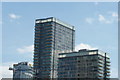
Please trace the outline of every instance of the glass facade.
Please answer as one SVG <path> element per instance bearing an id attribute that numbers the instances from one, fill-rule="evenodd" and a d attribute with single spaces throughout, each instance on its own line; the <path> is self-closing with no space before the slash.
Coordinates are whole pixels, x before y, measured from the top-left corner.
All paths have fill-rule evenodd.
<path id="1" fill-rule="evenodd" d="M 99 53 L 102 51 L 96 50 L 81 50 L 78 52 L 64 53 L 60 53 L 59 56 L 59 60 L 58 64 L 59 62 L 58 69 L 58 78 L 97 78 L 101 79 L 105 78 L 109 78 L 110 77 L 109 73 L 110 75 L 110 59 L 107 55 L 107 54 L 103 52 L 101 53 L 105 55 L 104 56 Z"/>
<path id="2" fill-rule="evenodd" d="M 57 64 L 58 59 L 57 56 L 58 58 L 58 53 L 65 52 L 69 52 L 74 50 L 74 31 L 75 33 L 74 27 L 59 20 L 53 17 L 49 17 L 51 18 L 39 19 L 37 19 L 35 25 L 35 32 L 34 49 L 34 68 L 36 72 L 36 76 L 40 78 L 55 78 L 57 77 L 57 73 L 58 63 Z"/>

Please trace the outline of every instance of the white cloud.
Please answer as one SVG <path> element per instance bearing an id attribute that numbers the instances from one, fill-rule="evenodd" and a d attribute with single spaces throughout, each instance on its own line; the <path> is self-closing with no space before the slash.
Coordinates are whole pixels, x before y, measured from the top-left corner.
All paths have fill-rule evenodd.
<path id="1" fill-rule="evenodd" d="M 118 13 L 113 11 L 109 11 L 108 14 L 109 14 L 113 17 L 118 17 Z"/>
<path id="2" fill-rule="evenodd" d="M 1 69 L 2 67 L 2 74 L 1 78 L 12 78 L 13 72 L 9 70 L 9 66 L 0 66 Z"/>
<path id="3" fill-rule="evenodd" d="M 90 24 L 92 24 L 94 20 L 93 18 L 86 18 L 85 21 Z"/>
<path id="4" fill-rule="evenodd" d="M 106 12 L 108 13 L 107 16 L 105 16 L 101 14 L 98 15 L 98 21 L 102 23 L 110 24 L 114 22 L 118 21 L 118 13 L 117 12 L 109 11 L 110 12 Z"/>
<path id="5" fill-rule="evenodd" d="M 9 14 L 9 17 L 12 19 L 18 19 L 22 16 L 17 15 L 13 13 Z"/>
<path id="6" fill-rule="evenodd" d="M 19 48 L 16 50 L 20 53 L 24 53 L 33 52 L 34 48 L 34 45 L 30 45 L 28 46 L 24 46 L 23 48 Z"/>
<path id="7" fill-rule="evenodd" d="M 106 20 L 104 16 L 100 14 L 99 15 L 99 21 L 105 21 Z"/>
<path id="8" fill-rule="evenodd" d="M 113 23 L 113 19 L 111 18 L 107 19 L 101 14 L 98 15 L 98 19 L 101 23 L 105 23 L 108 24 Z"/>
<path id="9" fill-rule="evenodd" d="M 0 70 L 0 74 L 2 74 L 0 77 L 1 78 L 12 78 L 13 76 L 13 71 L 11 71 L 10 72 L 9 67 L 13 67 L 11 66 L 17 62 L 5 62 L 7 63 L 2 63 L 1 67 L 0 65 L 1 72 Z"/>
<path id="10" fill-rule="evenodd" d="M 89 17 L 85 19 L 86 22 L 90 24 L 91 24 L 95 21 L 97 21 L 101 23 L 110 24 L 118 21 L 119 20 L 118 17 L 118 13 L 110 11 L 108 12 L 106 12 L 108 13 L 104 15 L 102 14 L 98 14 L 97 17 L 99 18 L 93 18 Z"/>
<path id="11" fill-rule="evenodd" d="M 1 76 L 0 74 L 0 79 L 3 78 L 13 78 L 13 71 L 11 71 L 10 72 L 9 67 L 13 67 L 13 64 L 16 64 L 20 62 L 5 62 L 7 63 L 2 63 L 2 65 L 0 67 L 0 72 Z M 33 62 L 28 62 L 29 64 L 33 64 Z"/>
<path id="12" fill-rule="evenodd" d="M 75 51 L 77 51 L 81 49 L 90 49 L 88 50 L 98 49 L 87 44 L 82 43 L 76 46 L 75 47 Z"/>
<path id="13" fill-rule="evenodd" d="M 114 12 L 112 12 L 112 17 L 118 17 L 118 13 Z"/>

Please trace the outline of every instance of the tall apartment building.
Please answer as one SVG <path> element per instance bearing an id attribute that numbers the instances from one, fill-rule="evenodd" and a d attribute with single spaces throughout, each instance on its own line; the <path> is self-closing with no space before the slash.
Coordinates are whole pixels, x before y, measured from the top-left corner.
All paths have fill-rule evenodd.
<path id="1" fill-rule="evenodd" d="M 13 80 L 32 80 L 33 76 L 34 73 L 33 68 L 30 63 L 29 65 L 28 62 L 21 62 L 17 64 L 15 64 L 14 63 L 13 68 L 9 68 L 9 70 L 13 70 Z"/>
<path id="2" fill-rule="evenodd" d="M 69 52 L 74 50 L 74 33 L 75 31 L 74 26 L 71 25 L 64 22 L 53 17 L 48 17 L 50 18 L 38 19 L 35 21 L 35 32 L 34 49 L 34 68 L 36 72 L 36 76 L 39 78 L 56 78 L 57 76 L 57 69 L 58 53 L 65 52 Z"/>
<path id="3" fill-rule="evenodd" d="M 110 59 L 108 55 L 108 53 L 103 52 L 99 50 L 90 50 L 82 49 L 84 50 L 79 50 L 78 52 L 62 53 L 59 54 L 59 60 L 58 64 L 59 62 L 58 69 L 58 78 L 89 78 L 88 80 L 91 78 L 93 79 L 94 77 L 94 80 L 102 79 L 107 80 L 105 79 L 110 77 Z"/>

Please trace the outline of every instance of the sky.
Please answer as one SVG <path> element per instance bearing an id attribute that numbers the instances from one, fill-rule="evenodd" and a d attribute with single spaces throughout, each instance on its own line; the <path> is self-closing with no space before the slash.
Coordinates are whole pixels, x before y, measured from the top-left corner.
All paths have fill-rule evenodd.
<path id="1" fill-rule="evenodd" d="M 24 61 L 28 61 L 28 62 L 32 63 L 33 59 L 33 55 L 34 33 L 35 19 L 47 18 L 48 17 L 55 17 L 61 20 L 74 26 L 75 26 L 76 31 L 75 32 L 75 50 L 84 49 L 84 48 L 91 49 L 99 49 L 105 52 L 109 53 L 111 60 L 111 77 L 113 78 L 117 78 L 118 76 L 118 24 L 117 20 L 118 16 L 118 7 L 117 2 L 3 2 L 2 5 L 2 22 L 0 19 L 0 24 L 2 24 L 2 65 L 0 65 L 3 69 L 2 77 L 7 78 L 13 77 L 12 76 L 12 71 L 9 71 L 8 68 L 13 65 L 12 64 Z"/>
<path id="2" fill-rule="evenodd" d="M 94 1 L 101 2 L 119 2 L 119 0 L 0 0 L 3 2 L 96 2 Z"/>

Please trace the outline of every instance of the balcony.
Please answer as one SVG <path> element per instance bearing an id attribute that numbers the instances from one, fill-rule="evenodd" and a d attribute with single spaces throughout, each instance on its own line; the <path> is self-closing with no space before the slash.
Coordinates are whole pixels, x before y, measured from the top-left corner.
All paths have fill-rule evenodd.
<path id="1" fill-rule="evenodd" d="M 103 67 L 105 65 L 98 63 L 99 68 L 100 67 Z"/>
<path id="2" fill-rule="evenodd" d="M 102 75 L 98 75 L 99 78 L 103 78 L 103 76 Z"/>
<path id="3" fill-rule="evenodd" d="M 50 29 L 52 30 L 47 30 L 46 33 L 49 32 L 53 33 L 51 32 L 54 30 Z"/>
<path id="4" fill-rule="evenodd" d="M 52 30 L 54 28 L 52 26 L 48 26 L 44 28 L 47 30 Z"/>
<path id="5" fill-rule="evenodd" d="M 53 39 L 46 39 L 46 41 L 53 41 Z"/>
<path id="6" fill-rule="evenodd" d="M 98 73 L 103 74 L 103 70 L 98 70 Z"/>
<path id="7" fill-rule="evenodd" d="M 38 34 L 42 33 L 41 32 L 40 30 L 35 30 L 35 35 Z"/>
<path id="8" fill-rule="evenodd" d="M 42 38 L 38 37 L 35 37 L 35 39 L 39 39 L 38 40 Z"/>
<path id="9" fill-rule="evenodd" d="M 50 32 L 48 33 L 45 34 L 51 35 L 54 33 Z"/>
<path id="10" fill-rule="evenodd" d="M 100 60 L 103 60 L 103 57 L 102 56 L 98 56 L 99 61 Z"/>
<path id="11" fill-rule="evenodd" d="M 44 26 L 48 27 L 52 27 L 54 25 L 50 24 L 48 24 Z"/>
<path id="12" fill-rule="evenodd" d="M 38 57 L 38 55 L 34 55 L 34 57 Z"/>
<path id="13" fill-rule="evenodd" d="M 34 60 L 35 65 L 36 63 L 40 63 L 38 62 L 40 61 Z"/>
<path id="14" fill-rule="evenodd" d="M 45 38 L 52 38 L 54 36 L 50 35 L 52 36 L 48 36 Z"/>
<path id="15" fill-rule="evenodd" d="M 34 52 L 34 54 L 39 54 L 38 52 Z M 38 55 L 36 55 L 36 56 L 37 56 Z"/>
<path id="16" fill-rule="evenodd" d="M 36 39 L 35 43 L 39 43 L 41 41 L 37 40 Z"/>
<path id="17" fill-rule="evenodd" d="M 98 63 L 104 64 L 105 63 L 101 60 L 98 60 Z"/>
<path id="18" fill-rule="evenodd" d="M 110 73 L 110 71 L 105 71 L 108 73 Z"/>
<path id="19" fill-rule="evenodd" d="M 50 47 L 51 49 L 52 45 L 46 45 L 45 48 L 49 48 Z"/>
<path id="20" fill-rule="evenodd" d="M 108 67 L 105 68 L 108 70 L 110 70 L 110 68 Z"/>
<path id="21" fill-rule="evenodd" d="M 39 59 L 35 58 L 34 57 L 34 61 Z"/>
<path id="22" fill-rule="evenodd" d="M 52 45 L 52 42 L 45 42 L 45 45 Z"/>
<path id="23" fill-rule="evenodd" d="M 109 63 L 110 63 L 110 59 L 106 59 L 106 62 Z"/>
<path id="24" fill-rule="evenodd" d="M 110 66 L 110 64 L 108 63 L 106 63 L 106 66 Z"/>
<path id="25" fill-rule="evenodd" d="M 102 67 L 98 67 L 98 70 L 103 70 L 103 68 Z"/>
<path id="26" fill-rule="evenodd" d="M 107 74 L 108 78 L 110 75 L 111 74 Z"/>

